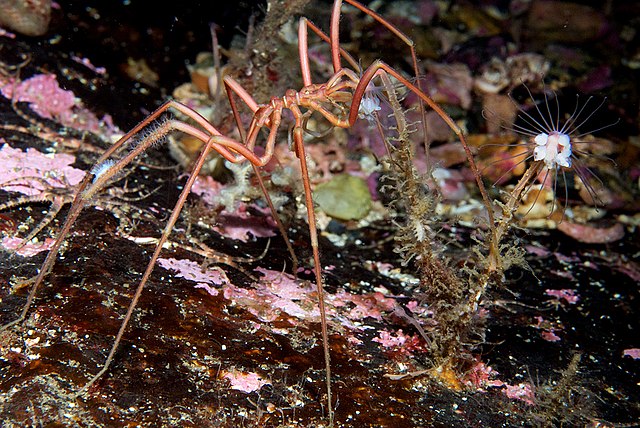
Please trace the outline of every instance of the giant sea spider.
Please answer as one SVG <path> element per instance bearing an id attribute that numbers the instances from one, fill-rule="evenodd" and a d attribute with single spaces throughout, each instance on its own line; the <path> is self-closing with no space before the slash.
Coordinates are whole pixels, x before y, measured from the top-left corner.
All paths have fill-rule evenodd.
<path id="1" fill-rule="evenodd" d="M 303 86 L 300 90 L 289 89 L 282 95 L 272 97 L 268 103 L 260 104 L 232 76 L 225 76 L 223 80 L 235 122 L 235 133 L 223 133 L 192 108 L 172 100 L 166 102 L 126 134 L 102 155 L 76 188 L 68 215 L 32 286 L 24 306 L 18 317 L 1 328 L 6 329 L 24 320 L 40 286 L 52 269 L 62 245 L 83 209 L 128 166 L 168 134 L 177 131 L 190 135 L 204 144 L 151 256 L 103 366 L 78 393 L 83 394 L 109 369 L 141 295 L 170 236 L 209 152 L 216 152 L 229 162 L 236 163 L 249 162 L 256 172 L 256 178 L 273 213 L 274 220 L 278 217 L 258 171 L 271 160 L 283 121 L 285 110 L 289 110 L 292 118 L 291 131 L 291 148 L 299 159 L 309 227 L 310 244 L 313 254 L 313 266 L 321 323 L 324 361 L 326 373 L 326 394 L 329 423 L 333 423 L 330 353 L 324 296 L 322 267 L 318 241 L 312 192 L 303 137 L 307 131 L 306 122 L 312 114 L 323 117 L 334 127 L 350 128 L 360 116 L 368 117 L 375 114 L 378 105 L 366 95 L 371 81 L 382 80 L 388 91 L 392 92 L 390 78 L 394 79 L 418 97 L 422 108 L 426 105 L 440 116 L 461 141 L 486 207 L 490 225 L 494 224 L 493 211 L 480 175 L 461 129 L 425 92 L 420 86 L 381 60 L 376 60 L 364 69 L 340 44 L 339 35 L 342 0 L 335 0 L 332 8 L 330 32 L 326 34 L 307 18 L 300 18 L 298 29 L 298 49 Z M 333 74 L 323 83 L 313 83 L 308 48 L 309 30 L 330 46 Z M 419 75 L 414 42 L 396 27 L 375 12 L 354 0 L 345 1 L 384 26 L 409 48 L 415 76 Z M 487 271 L 499 270 L 498 238 L 490 233 Z M 241 116 L 238 99 L 251 111 L 250 122 L 246 123 Z M 187 119 L 169 119 L 164 116 L 167 111 L 174 111 Z M 350 68 L 344 67 L 343 62 L 348 63 Z"/>

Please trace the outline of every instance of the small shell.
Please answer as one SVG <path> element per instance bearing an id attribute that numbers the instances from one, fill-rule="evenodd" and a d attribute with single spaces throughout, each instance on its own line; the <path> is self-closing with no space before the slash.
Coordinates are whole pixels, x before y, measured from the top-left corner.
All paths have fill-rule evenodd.
<path id="1" fill-rule="evenodd" d="M 51 0 L 0 0 L 0 26 L 4 27 L 22 34 L 29 36 L 40 36 L 45 34 L 48 28 L 51 16 Z"/>

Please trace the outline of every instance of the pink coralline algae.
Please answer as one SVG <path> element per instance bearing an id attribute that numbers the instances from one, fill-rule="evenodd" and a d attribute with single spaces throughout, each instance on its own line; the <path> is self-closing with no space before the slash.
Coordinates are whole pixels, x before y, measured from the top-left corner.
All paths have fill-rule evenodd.
<path id="1" fill-rule="evenodd" d="M 315 286 L 309 282 L 301 281 L 286 273 L 257 267 L 254 271 L 261 274 L 260 282 L 254 284 L 253 288 L 248 289 L 235 286 L 219 268 L 215 267 L 203 272 L 197 263 L 189 260 L 160 259 L 159 263 L 162 267 L 178 272 L 177 276 L 196 282 L 198 288 L 203 288 L 210 294 L 216 296 L 222 291 L 224 298 L 243 308 L 263 322 L 270 322 L 286 318 L 291 325 L 296 325 L 298 320 L 313 322 L 319 322 L 320 317 Z M 398 306 L 396 299 L 386 296 L 379 292 L 357 295 L 341 291 L 326 296 L 328 315 L 338 319 L 342 326 L 354 330 L 362 330 L 356 323 L 368 317 L 382 321 L 383 314 L 395 311 Z"/>
<path id="2" fill-rule="evenodd" d="M 319 313 L 316 302 L 313 298 L 314 287 L 307 283 L 298 281 L 286 273 L 259 268 L 255 270 L 264 275 L 260 283 L 255 284 L 255 289 L 246 289 L 238 287 L 231 283 L 224 272 L 218 267 L 210 268 L 203 272 L 200 266 L 195 262 L 189 260 L 165 259 L 159 259 L 160 266 L 166 269 L 176 271 L 178 276 L 197 283 L 196 287 L 205 289 L 209 294 L 216 296 L 222 291 L 225 298 L 244 308 L 262 322 L 271 322 L 283 316 L 319 321 Z"/>
<path id="3" fill-rule="evenodd" d="M 551 342 L 556 342 L 561 340 L 561 338 L 552 331 L 544 331 L 542 332 L 541 333 L 541 337 L 545 340 Z"/>
<path id="4" fill-rule="evenodd" d="M 636 360 L 640 359 L 640 348 L 631 348 L 629 349 L 625 349 L 623 352 L 623 356 L 627 356 L 632 358 Z"/>
<path id="5" fill-rule="evenodd" d="M 547 320 L 540 316 L 535 317 L 537 323 L 534 327 L 542 330 L 540 334 L 543 339 L 550 342 L 556 342 L 561 340 L 561 337 L 556 334 L 557 331 L 561 331 L 563 328 L 561 324 L 557 324 Z"/>
<path id="6" fill-rule="evenodd" d="M 214 287 L 230 283 L 226 273 L 219 268 L 210 269 L 203 271 L 201 266 L 197 263 L 189 260 L 180 260 L 173 258 L 160 258 L 157 263 L 165 269 L 172 270 L 177 272 L 176 276 L 184 278 L 193 281 L 197 283 L 196 288 L 202 288 L 212 295 L 218 295 L 218 290 Z"/>
<path id="7" fill-rule="evenodd" d="M 83 131 L 88 131 L 98 134 L 106 131 L 111 134 L 119 132 L 114 126 L 111 119 L 107 114 L 101 121 L 91 112 L 82 106 L 72 91 L 60 88 L 56 76 L 52 74 L 39 74 L 23 81 L 17 81 L 13 78 L 0 78 L 0 93 L 6 98 L 16 102 L 26 102 L 33 111 L 44 118 L 53 119 L 65 126 Z"/>
<path id="8" fill-rule="evenodd" d="M 386 330 L 380 331 L 378 337 L 372 339 L 373 342 L 377 342 L 394 358 L 400 357 L 402 360 L 405 357 L 413 357 L 413 353 L 424 353 L 428 351 L 426 347 L 423 339 L 416 334 L 412 335 L 405 334 L 402 329 L 397 329 L 399 330 L 390 332 Z"/>
<path id="9" fill-rule="evenodd" d="M 18 83 L 14 82 L 10 82 L 4 85 L 1 89 L 2 95 L 16 102 L 28 102 L 31 109 L 42 117 L 50 119 L 64 115 L 75 106 L 76 102 L 73 92 L 60 88 L 55 75 L 51 74 L 40 74 Z"/>
<path id="10" fill-rule="evenodd" d="M 483 362 L 478 360 L 474 366 L 466 373 L 462 381 L 465 385 L 471 386 L 480 390 L 487 387 L 501 387 L 507 385 L 496 377 L 500 374 L 490 366 L 487 365 Z"/>
<path id="11" fill-rule="evenodd" d="M 258 391 L 262 386 L 272 383 L 261 378 L 258 374 L 249 372 L 248 373 L 235 370 L 226 372 L 222 376 L 222 378 L 227 379 L 230 383 L 231 390 L 232 389 L 238 390 L 247 393 Z"/>
<path id="12" fill-rule="evenodd" d="M 38 195 L 44 191 L 46 186 L 57 188 L 64 188 L 78 184 L 85 177 L 85 171 L 70 166 L 75 162 L 75 157 L 71 155 L 62 153 L 58 154 L 44 154 L 33 148 L 28 148 L 25 153 L 21 150 L 13 148 L 7 144 L 3 144 L 0 150 L 0 189 L 7 191 L 18 192 L 30 196 Z M 5 142 L 0 138 L 0 144 Z"/>
<path id="13" fill-rule="evenodd" d="M 27 196 L 36 198 L 45 192 L 46 188 L 65 188 L 76 185 L 83 179 L 85 172 L 71 166 L 75 161 L 75 157 L 67 154 L 44 154 L 33 148 L 29 148 L 24 153 L 22 150 L 13 148 L 7 144 L 3 144 L 0 150 L 0 190 L 20 193 Z M 54 242 L 48 238 L 44 243 L 38 242 L 24 244 L 22 238 L 12 237 L 4 237 L 1 244 L 4 248 L 14 250 L 23 257 L 30 257 L 49 249 Z M 0 144 L 5 142 L 0 137 Z"/>
<path id="14" fill-rule="evenodd" d="M 407 341 L 410 337 L 404 334 L 401 329 L 394 333 L 384 330 L 380 332 L 379 337 L 372 339 L 372 341 L 380 343 L 383 347 L 387 348 L 391 348 L 402 347 Z"/>
<path id="15" fill-rule="evenodd" d="M 248 210 L 251 205 L 238 201 L 232 213 L 225 208 L 218 216 L 218 225 L 213 227 L 215 231 L 226 237 L 244 242 L 247 242 L 251 236 L 258 237 L 271 237 L 276 235 L 275 230 L 275 224 L 272 220 L 252 215 Z M 216 181 L 210 176 L 198 177 L 192 188 L 192 192 L 200 196 L 205 203 L 213 207 L 221 206 L 222 199 L 236 198 L 233 195 L 225 194 L 225 192 L 235 192 L 241 194 L 244 190 L 243 186 L 224 185 Z M 258 211 L 265 211 L 259 207 L 252 205 Z"/>
<path id="16" fill-rule="evenodd" d="M 519 400 L 524 402 L 529 405 L 535 405 L 535 395 L 533 391 L 531 384 L 527 383 L 521 383 L 517 385 L 511 385 L 507 384 L 504 393 L 510 398 Z"/>
<path id="17" fill-rule="evenodd" d="M 224 297 L 243 307 L 263 322 L 272 322 L 283 316 L 291 317 L 318 322 L 320 318 L 320 314 L 317 308 L 317 301 L 313 298 L 315 287 L 307 283 L 298 281 L 290 275 L 282 272 L 258 268 L 256 270 L 264 275 L 260 282 L 252 290 L 236 287 L 231 285 L 224 287 Z M 289 319 L 293 324 L 293 319 Z"/>
<path id="18" fill-rule="evenodd" d="M 1 244 L 2 247 L 9 250 L 14 250 L 19 255 L 23 257 L 32 257 L 42 252 L 47 251 L 53 246 L 55 240 L 51 238 L 46 238 L 44 242 L 37 242 L 24 244 L 24 240 L 21 238 L 7 236 L 2 239 Z"/>
<path id="19" fill-rule="evenodd" d="M 559 300 L 563 300 L 570 304 L 576 304 L 579 300 L 579 296 L 577 295 L 575 290 L 571 289 L 562 289 L 558 290 L 548 289 L 544 291 L 548 296 L 552 296 Z"/>
<path id="20" fill-rule="evenodd" d="M 353 307 L 346 312 L 346 317 L 351 320 L 360 320 L 369 317 L 381 321 L 384 313 L 393 312 L 397 306 L 396 300 L 391 298 L 385 297 L 382 293 L 378 292 L 361 295 L 350 294 L 342 290 L 335 294 L 331 299 L 333 304 L 337 307 Z"/>
<path id="21" fill-rule="evenodd" d="M 564 221 L 558 224 L 557 229 L 580 242 L 595 244 L 601 244 L 615 242 L 622 239 L 625 233 L 624 225 L 617 223 L 609 227 L 599 228 L 587 225 L 568 222 L 569 221 Z"/>

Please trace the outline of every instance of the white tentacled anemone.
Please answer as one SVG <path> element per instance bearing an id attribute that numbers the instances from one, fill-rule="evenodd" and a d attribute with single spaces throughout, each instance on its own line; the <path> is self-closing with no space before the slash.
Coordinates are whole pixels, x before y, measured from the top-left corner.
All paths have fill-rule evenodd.
<path id="1" fill-rule="evenodd" d="M 601 205 L 600 199 L 590 180 L 591 177 L 601 185 L 604 185 L 597 175 L 585 164 L 584 159 L 588 156 L 596 156 L 581 149 L 581 145 L 591 143 L 583 138 L 587 135 L 615 125 L 617 121 L 596 129 L 585 131 L 580 130 L 600 109 L 606 101 L 606 97 L 594 109 L 588 108 L 593 100 L 591 96 L 581 105 L 578 96 L 572 114 L 562 123 L 560 117 L 560 107 L 557 95 L 554 92 L 556 114 L 552 113 L 547 92 L 544 95 L 544 105 L 541 109 L 536 102 L 529 88 L 525 86 L 537 113 L 536 117 L 526 111 L 512 99 L 519 112 L 519 118 L 525 125 L 515 123 L 511 126 L 501 126 L 506 129 L 527 137 L 528 141 L 510 145 L 523 147 L 527 150 L 507 159 L 501 159 L 489 165 L 513 159 L 518 161 L 501 177 L 496 182 L 500 181 L 505 175 L 521 164 L 532 160 L 534 164 L 529 167 L 536 167 L 536 163 L 542 162 L 538 180 L 544 185 L 551 176 L 553 180 L 553 190 L 554 198 L 551 213 L 555 210 L 556 203 L 558 174 L 562 174 L 565 187 L 565 200 L 568 199 L 567 182 L 565 172 L 569 169 L 575 173 L 582 183 L 596 205 Z M 540 192 L 539 190 L 529 211 L 536 202 Z M 531 181 L 525 189 L 529 189 L 533 183 Z"/>

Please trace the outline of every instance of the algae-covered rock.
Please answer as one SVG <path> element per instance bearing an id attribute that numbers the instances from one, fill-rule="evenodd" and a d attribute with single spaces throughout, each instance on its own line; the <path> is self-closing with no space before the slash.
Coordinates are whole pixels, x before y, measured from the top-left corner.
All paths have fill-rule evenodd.
<path id="1" fill-rule="evenodd" d="M 356 220 L 361 219 L 367 215 L 371 207 L 372 202 L 370 192 L 366 182 L 362 178 L 356 177 L 346 174 L 335 175 L 330 181 L 318 185 L 315 190 L 314 195 L 314 200 L 323 211 L 328 215 L 337 219 L 344 220 Z"/>

